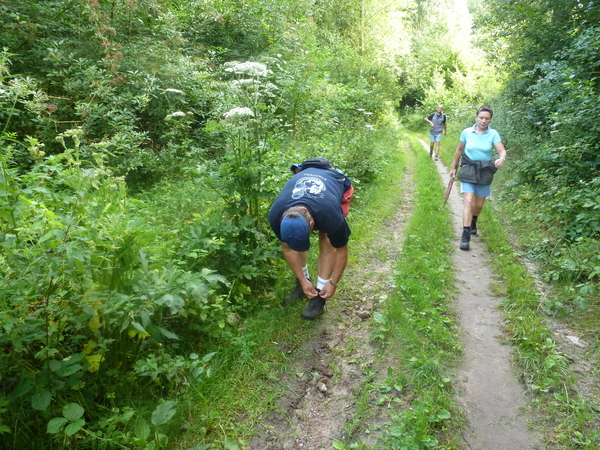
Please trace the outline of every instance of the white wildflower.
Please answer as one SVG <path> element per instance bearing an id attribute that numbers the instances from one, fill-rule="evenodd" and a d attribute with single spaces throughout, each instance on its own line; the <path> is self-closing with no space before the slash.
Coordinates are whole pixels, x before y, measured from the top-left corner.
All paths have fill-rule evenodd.
<path id="1" fill-rule="evenodd" d="M 180 90 L 172 88 L 168 88 L 167 87 L 166 92 L 171 92 L 179 94 L 183 94 L 184 92 Z"/>
<path id="2" fill-rule="evenodd" d="M 271 73 L 265 65 L 261 63 L 248 61 L 248 62 L 239 63 L 235 64 L 231 63 L 230 67 L 224 69 L 228 72 L 233 72 L 237 74 L 246 74 L 251 76 L 260 77 L 264 77 Z"/>
<path id="3" fill-rule="evenodd" d="M 254 113 L 253 112 L 250 108 L 244 107 L 236 107 L 238 108 L 234 108 L 227 112 L 223 114 L 223 118 L 226 119 L 241 117 L 247 116 L 254 117 Z"/>
<path id="4" fill-rule="evenodd" d="M 251 79 L 243 79 L 239 80 L 233 80 L 231 83 L 232 86 L 239 86 L 239 87 L 251 85 L 260 84 L 261 83 L 257 80 Z"/>
<path id="5" fill-rule="evenodd" d="M 265 96 L 273 98 L 276 97 L 276 94 L 279 89 L 275 84 L 269 82 L 269 83 L 264 84 L 263 89 L 263 93 Z"/>
<path id="6" fill-rule="evenodd" d="M 172 113 L 165 116 L 165 120 L 170 120 L 175 118 L 184 117 L 187 115 L 185 112 L 181 111 L 176 111 Z"/>

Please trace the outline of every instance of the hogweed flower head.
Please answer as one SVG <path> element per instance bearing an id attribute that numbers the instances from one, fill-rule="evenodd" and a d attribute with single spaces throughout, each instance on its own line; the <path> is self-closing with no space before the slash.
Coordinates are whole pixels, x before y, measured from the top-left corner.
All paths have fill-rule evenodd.
<path id="1" fill-rule="evenodd" d="M 242 118 L 246 116 L 254 117 L 255 116 L 253 112 L 250 108 L 244 107 L 236 107 L 223 114 L 223 118 L 226 119 L 238 118 Z"/>
<path id="2" fill-rule="evenodd" d="M 261 63 L 248 61 L 246 62 L 231 62 L 227 64 L 225 71 L 230 72 L 237 74 L 244 74 L 256 77 L 264 77 L 271 73 L 267 66 Z"/>
<path id="3" fill-rule="evenodd" d="M 186 113 L 182 111 L 176 111 L 168 115 L 164 118 L 168 120 L 169 119 L 179 117 L 185 117 L 186 115 Z"/>
<path id="4" fill-rule="evenodd" d="M 232 80 L 231 83 L 232 86 L 239 86 L 241 87 L 246 86 L 250 86 L 260 84 L 260 81 L 252 79 L 241 79 L 239 80 Z"/>

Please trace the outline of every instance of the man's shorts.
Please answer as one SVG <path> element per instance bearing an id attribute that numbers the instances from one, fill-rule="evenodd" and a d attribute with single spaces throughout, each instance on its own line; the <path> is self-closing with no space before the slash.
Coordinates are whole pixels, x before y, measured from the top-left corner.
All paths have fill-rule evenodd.
<path id="1" fill-rule="evenodd" d="M 473 193 L 479 197 L 491 197 L 491 185 L 475 184 L 471 183 L 461 182 L 461 193 Z"/>
<path id="2" fill-rule="evenodd" d="M 349 212 L 350 204 L 352 196 L 353 196 L 354 190 L 353 186 L 351 185 L 349 189 L 344 193 L 342 198 L 341 205 L 344 217 L 348 217 L 347 216 Z"/>
<path id="3" fill-rule="evenodd" d="M 437 142 L 441 141 L 442 135 L 442 133 L 438 134 L 430 134 L 430 142 Z"/>

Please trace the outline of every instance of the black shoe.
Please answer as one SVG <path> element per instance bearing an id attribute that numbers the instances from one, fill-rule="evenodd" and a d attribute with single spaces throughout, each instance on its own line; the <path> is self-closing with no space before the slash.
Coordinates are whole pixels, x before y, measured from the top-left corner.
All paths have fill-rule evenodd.
<path id="1" fill-rule="evenodd" d="M 476 235 L 478 234 L 477 229 L 476 227 L 471 226 L 470 230 L 470 234 L 472 235 Z"/>
<path id="2" fill-rule="evenodd" d="M 297 300 L 301 299 L 306 298 L 306 296 L 303 291 L 302 287 L 298 279 L 296 279 L 296 285 L 293 290 L 284 297 L 282 301 L 283 305 L 286 306 L 290 305 Z M 312 282 L 311 278 L 307 278 L 308 280 Z"/>
<path id="3" fill-rule="evenodd" d="M 463 250 L 469 250 L 471 234 L 470 235 L 470 230 L 463 230 L 463 231 L 460 244 L 460 249 Z"/>
<path id="4" fill-rule="evenodd" d="M 308 320 L 313 320 L 320 316 L 323 312 L 326 300 L 320 297 L 321 296 L 317 296 L 309 300 L 308 304 L 302 312 L 301 317 Z"/>
<path id="5" fill-rule="evenodd" d="M 433 154 L 433 149 L 430 149 L 429 155 L 431 159 Z"/>

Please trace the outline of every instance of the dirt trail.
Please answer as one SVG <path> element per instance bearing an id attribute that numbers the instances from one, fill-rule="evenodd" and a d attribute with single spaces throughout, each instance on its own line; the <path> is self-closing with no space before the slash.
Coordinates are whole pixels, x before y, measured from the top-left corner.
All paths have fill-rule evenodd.
<path id="1" fill-rule="evenodd" d="M 369 248 L 362 250 L 352 249 L 362 252 L 360 267 L 348 267 L 344 274 L 344 287 L 332 300 L 328 301 L 325 313 L 318 319 L 313 340 L 304 344 L 300 356 L 296 355 L 289 375 L 284 375 L 281 381 L 288 387 L 288 392 L 280 402 L 280 409 L 267 417 L 249 447 L 250 450 L 268 450 L 333 449 L 334 440 L 343 440 L 350 430 L 354 414 L 357 410 L 356 398 L 367 376 L 385 380 L 387 365 L 382 369 L 375 361 L 375 349 L 370 340 L 370 318 L 394 287 L 392 280 L 393 266 L 401 249 L 404 228 L 412 210 L 412 175 L 409 170 L 398 189 L 402 196 L 392 206 L 398 211 L 386 228 L 386 232 L 375 237 Z M 375 446 L 376 436 L 361 435 L 362 443 Z M 374 426 L 389 419 L 375 416 L 369 426 Z M 298 306 L 299 313 L 305 302 Z"/>
<path id="2" fill-rule="evenodd" d="M 541 443 L 528 427 L 528 415 L 532 413 L 528 408 L 527 393 L 523 385 L 518 382 L 510 364 L 511 356 L 509 346 L 502 344 L 502 318 L 498 309 L 500 298 L 492 294 L 490 288 L 493 276 L 490 266 L 490 255 L 485 249 L 485 244 L 476 236 L 472 237 L 469 251 L 460 251 L 458 246 L 462 229 L 462 214 L 463 204 L 457 183 L 452 190 L 448 203 L 452 216 L 456 241 L 453 259 L 455 263 L 455 275 L 458 281 L 457 307 L 463 336 L 464 350 L 464 362 L 458 369 L 455 381 L 459 394 L 459 402 L 463 405 L 469 426 L 464 432 L 463 437 L 470 450 L 517 450 L 542 449 Z M 437 160 L 436 165 L 445 187 L 449 181 L 448 172 L 441 162 Z M 429 152 L 429 145 L 421 140 L 425 150 Z"/>
<path id="3" fill-rule="evenodd" d="M 353 429 L 353 418 L 357 410 L 357 397 L 368 375 L 383 381 L 388 364 L 375 361 L 375 347 L 371 345 L 369 323 L 373 313 L 393 289 L 393 265 L 401 248 L 404 229 L 412 209 L 412 175 L 409 171 L 398 191 L 402 193 L 395 206 L 398 212 L 386 229 L 385 234 L 376 237 L 369 248 L 365 250 L 360 268 L 348 267 L 343 280 L 353 280 L 328 303 L 325 314 L 317 320 L 312 340 L 303 344 L 300 354 L 294 349 L 289 373 L 282 375 L 280 382 L 287 387 L 287 394 L 280 400 L 279 409 L 264 419 L 248 448 L 252 450 L 332 450 L 334 440 L 343 440 Z M 458 306 L 465 347 L 464 364 L 458 368 L 455 381 L 468 423 L 463 437 L 468 450 L 532 450 L 543 448 L 527 426 L 528 414 L 526 392 L 513 373 L 510 364 L 510 348 L 502 344 L 501 317 L 497 308 L 499 298 L 492 295 L 490 285 L 493 276 L 489 267 L 489 255 L 484 250 L 484 244 L 475 236 L 468 252 L 458 250 L 458 238 L 461 225 L 462 200 L 456 187 L 449 201 L 456 232 L 456 249 L 454 257 L 459 287 Z M 360 435 L 363 444 L 376 448 L 376 435 Z M 447 170 L 438 161 L 436 166 L 445 184 L 448 180 Z M 369 426 L 373 429 L 388 419 L 374 415 Z M 429 145 L 421 142 L 427 151 Z"/>

